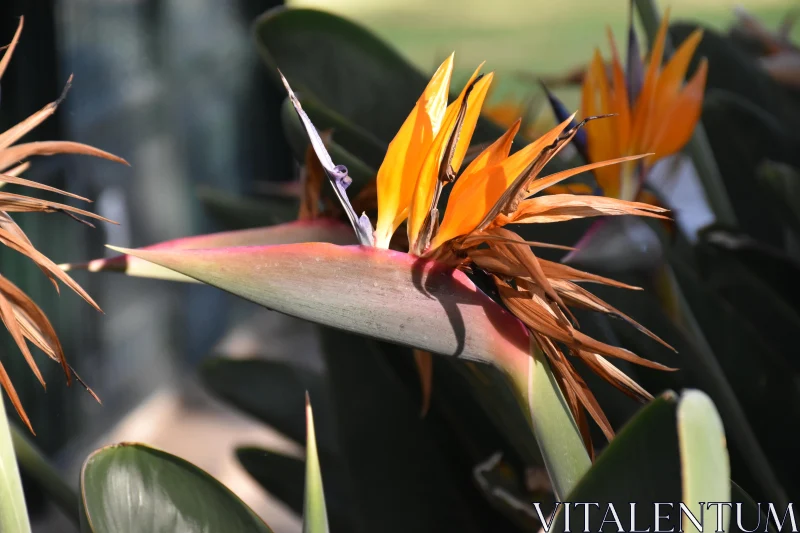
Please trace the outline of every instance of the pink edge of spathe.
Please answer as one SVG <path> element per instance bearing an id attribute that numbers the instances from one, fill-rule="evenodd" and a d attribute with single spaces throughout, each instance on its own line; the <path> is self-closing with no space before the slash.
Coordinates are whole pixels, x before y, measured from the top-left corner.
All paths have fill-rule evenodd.
<path id="1" fill-rule="evenodd" d="M 530 334 L 522 322 L 480 290 L 463 272 L 449 268 L 439 262 L 423 259 L 398 251 L 373 248 L 356 244 L 344 246 L 321 242 L 244 246 L 208 249 L 126 249 L 108 246 L 121 253 L 128 254 L 170 269 L 208 284 L 215 285 L 214 280 L 233 280 L 224 290 L 236 294 L 234 285 L 239 282 L 242 293 L 243 270 L 263 277 L 270 268 L 285 271 L 284 284 L 270 278 L 275 284 L 272 292 L 303 283 L 303 271 L 308 267 L 308 274 L 317 274 L 321 271 L 334 276 L 353 265 L 363 262 L 365 268 L 385 269 L 388 262 L 398 266 L 400 277 L 407 271 L 410 282 L 408 286 L 419 294 L 417 302 L 420 313 L 424 312 L 426 299 L 461 297 L 455 304 L 461 318 L 469 317 L 474 325 L 476 320 L 479 327 L 490 328 L 491 333 L 471 337 L 473 342 L 467 342 L 469 324 L 464 325 L 465 358 L 477 358 L 497 365 L 510 374 L 527 373 L 530 344 Z M 288 315 L 312 321 L 316 321 L 303 315 L 320 302 L 314 302 L 315 289 L 309 287 L 302 305 L 291 307 L 291 311 L 277 310 Z M 365 299 L 375 299 L 380 291 L 376 280 L 373 284 L 375 290 L 366 285 L 369 281 L 356 276 L 350 281 L 357 292 L 359 285 L 367 288 L 361 292 Z M 438 289 L 435 296 L 424 292 L 432 274 L 438 275 L 433 281 Z M 405 316 L 409 322 L 415 320 L 414 312 L 402 311 L 395 325 L 401 329 L 400 323 Z M 275 299 L 276 307 L 288 308 L 284 296 Z M 359 329 L 351 329 L 354 333 L 368 335 L 369 326 Z M 356 305 L 355 300 L 343 304 L 343 311 Z M 314 265 L 327 258 L 326 265 L 320 269 Z M 343 324 L 346 320 L 341 312 L 337 319 Z M 251 297 L 238 294 L 242 298 L 260 298 L 255 294 Z M 392 277 L 392 267 L 385 270 Z M 386 335 L 400 335 L 397 330 Z M 372 308 L 379 312 L 379 307 L 373 304 Z M 398 342 L 386 336 L 388 342 Z M 438 317 L 439 322 L 450 319 Z M 267 303 L 255 302 L 268 307 Z M 331 309 L 335 304 L 326 304 Z M 477 353 L 481 350 L 492 353 Z M 373 324 L 371 331 L 377 331 Z"/>
<path id="2" fill-rule="evenodd" d="M 260 227 L 226 231 L 178 238 L 138 248 L 136 250 L 181 250 L 214 248 L 223 246 L 228 247 L 232 238 L 250 235 L 259 235 L 271 230 L 276 234 L 286 231 L 316 228 L 324 230 L 342 230 L 342 236 L 350 236 L 352 230 L 350 226 L 336 219 L 328 218 L 313 219 L 292 221 L 272 226 Z M 145 261 L 130 254 L 122 254 L 107 258 L 102 258 L 80 263 L 66 263 L 58 266 L 63 269 L 74 270 L 80 269 L 95 272 L 106 271 L 125 272 L 132 262 Z M 107 246 L 116 251 L 122 248 Z M 355 236 L 350 240 L 355 243 Z"/>

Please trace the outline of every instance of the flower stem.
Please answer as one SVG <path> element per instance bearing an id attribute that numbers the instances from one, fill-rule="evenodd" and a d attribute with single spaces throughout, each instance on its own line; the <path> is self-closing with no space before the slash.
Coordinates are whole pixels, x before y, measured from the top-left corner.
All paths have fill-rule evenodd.
<path id="1" fill-rule="evenodd" d="M 734 209 L 728 196 L 719 168 L 715 159 L 706 133 L 701 121 L 698 121 L 693 135 L 686 147 L 696 169 L 706 194 L 706 198 L 717 222 L 725 225 L 736 226 L 737 222 Z M 648 39 L 648 48 L 651 48 L 661 23 L 661 18 L 657 9 L 655 0 L 632 0 L 637 10 Z M 667 56 L 672 53 L 673 49 L 669 34 L 666 35 L 664 50 Z"/>

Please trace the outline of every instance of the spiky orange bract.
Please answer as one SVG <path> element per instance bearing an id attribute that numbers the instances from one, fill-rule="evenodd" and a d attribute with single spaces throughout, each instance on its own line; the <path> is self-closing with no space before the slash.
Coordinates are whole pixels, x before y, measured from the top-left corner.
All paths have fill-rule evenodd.
<path id="1" fill-rule="evenodd" d="M 61 365 L 70 384 L 72 375 L 86 386 L 66 361 L 62 347 L 54 329 L 41 309 L 20 289 L 4 276 L 0 275 L 0 317 L 17 345 L 34 374 L 44 387 L 45 382 L 28 346 L 29 342 L 43 351 L 47 356 Z M 123 159 L 93 147 L 73 142 L 59 141 L 14 144 L 54 113 L 60 100 L 49 104 L 23 121 L 0 134 L 0 186 L 11 184 L 59 193 L 72 198 L 88 201 L 84 198 L 19 177 L 30 165 L 27 159 L 32 156 L 72 153 L 96 156 L 127 164 Z M 100 309 L 88 294 L 68 275 L 48 258 L 39 252 L 8 213 L 15 212 L 37 212 L 66 214 L 75 219 L 78 215 L 113 222 L 90 212 L 59 203 L 42 200 L 32 197 L 0 191 L 0 243 L 30 258 L 58 289 L 58 280 L 66 284 L 99 311 Z M 33 428 L 7 372 L 0 361 L 0 384 L 7 394 L 20 417 L 33 433 Z M 20 38 L 23 27 L 22 17 L 16 32 L 0 60 L 0 78 L 1 80 Z"/>
<path id="2" fill-rule="evenodd" d="M 539 193 L 581 172 L 606 169 L 645 158 L 649 153 L 628 153 L 543 177 L 538 174 L 574 137 L 580 126 L 570 127 L 574 115 L 511 155 L 512 144 L 520 126 L 520 119 L 511 124 L 507 132 L 483 150 L 459 173 L 459 168 L 470 142 L 492 75 L 479 79 L 476 70 L 455 101 L 437 116 L 443 116 L 440 130 L 422 129 L 416 138 L 408 134 L 420 116 L 431 118 L 423 111 L 433 89 L 444 92 L 442 69 L 452 70 L 452 54 L 435 75 L 388 150 L 378 176 L 378 223 L 375 246 L 388 249 L 393 233 L 406 221 L 410 253 L 466 271 L 480 269 L 494 279 L 503 303 L 526 327 L 551 362 L 590 449 L 584 408 L 611 439 L 613 431 L 593 396 L 572 365 L 566 354 L 579 358 L 620 390 L 644 402 L 651 396 L 606 359 L 617 358 L 653 368 L 668 369 L 621 348 L 602 343 L 580 332 L 569 308 L 587 309 L 621 317 L 652 338 L 664 342 L 640 325 L 578 285 L 583 281 L 620 287 L 624 285 L 536 257 L 531 247 L 549 245 L 526 242 L 517 234 L 503 227 L 510 223 L 543 223 L 595 216 L 636 215 L 665 218 L 665 209 L 647 204 L 591 195 L 562 194 L 536 197 Z M 441 221 L 437 199 L 440 191 L 454 182 Z M 416 147 L 410 140 L 423 139 Z M 609 121 L 597 121 L 608 129 Z"/>
<path id="3" fill-rule="evenodd" d="M 652 154 L 643 161 L 645 171 L 658 160 L 671 155 L 682 149 L 691 137 L 701 113 L 708 66 L 706 60 L 702 60 L 691 79 L 684 83 L 689 64 L 702 38 L 703 30 L 696 30 L 688 37 L 662 67 L 669 17 L 668 10 L 663 19 L 651 51 L 641 89 L 632 105 L 626 77 L 612 33 L 608 32 L 611 51 L 611 70 L 606 68 L 599 50 L 596 50 L 583 80 L 581 113 L 583 117 L 601 114 L 617 114 L 613 119 L 594 124 L 587 129 L 589 157 L 591 161 L 601 161 L 614 157 L 646 153 Z M 617 168 L 608 167 L 595 170 L 596 178 L 605 195 L 626 200 L 635 200 L 640 190 L 640 177 L 634 162 Z"/>

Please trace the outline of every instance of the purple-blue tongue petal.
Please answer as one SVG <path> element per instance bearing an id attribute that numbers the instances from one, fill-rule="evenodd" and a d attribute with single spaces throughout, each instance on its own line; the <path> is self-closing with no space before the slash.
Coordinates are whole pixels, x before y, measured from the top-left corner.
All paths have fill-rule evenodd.
<path id="1" fill-rule="evenodd" d="M 633 17 L 634 7 L 632 1 L 630 7 L 627 57 L 626 72 L 627 91 L 629 98 L 629 104 L 632 109 L 637 100 L 642 88 L 644 77 L 644 67 L 641 56 L 640 47 L 633 23 Z"/>
<path id="2" fill-rule="evenodd" d="M 361 244 L 374 247 L 373 229 L 366 213 L 358 217 L 349 201 L 346 191 L 347 187 L 352 183 L 352 178 L 348 176 L 348 169 L 343 165 L 335 165 L 315 127 L 303 109 L 300 103 L 283 74 L 279 70 L 279 73 L 293 105 L 304 126 L 312 146 L 342 206 L 343 206 Z"/>
<path id="3" fill-rule="evenodd" d="M 547 96 L 549 103 L 558 122 L 562 122 L 568 119 L 571 115 L 565 106 L 546 86 L 542 81 L 540 83 Z M 587 163 L 591 162 L 588 153 L 588 138 L 584 129 L 579 129 L 571 142 L 576 148 L 582 157 Z M 569 129 L 578 125 L 574 119 L 570 122 Z"/>

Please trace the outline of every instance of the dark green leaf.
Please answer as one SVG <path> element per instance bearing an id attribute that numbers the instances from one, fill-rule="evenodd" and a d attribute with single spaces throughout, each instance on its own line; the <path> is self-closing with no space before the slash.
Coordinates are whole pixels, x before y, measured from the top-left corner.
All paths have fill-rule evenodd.
<path id="1" fill-rule="evenodd" d="M 288 196 L 259 197 L 238 195 L 205 186 L 198 186 L 196 193 L 206 212 L 226 229 L 232 230 L 274 225 L 295 220 L 299 209 L 299 198 Z"/>
<path id="2" fill-rule="evenodd" d="M 360 522 L 360 531 L 481 531 L 481 525 L 498 524 L 499 515 L 489 507 L 470 479 L 472 465 L 463 463 L 463 454 L 453 436 L 434 411 L 421 419 L 419 396 L 395 369 L 404 364 L 407 370 L 414 367 L 410 349 L 404 359 L 399 353 L 389 355 L 380 348 L 383 344 L 327 328 L 321 328 L 323 354 L 340 441 L 339 445 L 351 484 L 354 503 Z"/>
<path id="3" fill-rule="evenodd" d="M 791 163 L 799 161 L 800 147 L 795 136 L 784 125 L 754 104 L 732 93 L 720 90 L 708 90 L 704 105 L 702 119 L 740 227 L 744 231 L 759 241 L 782 248 L 784 240 L 784 225 L 779 212 L 773 208 L 773 199 L 756 183 L 756 175 L 761 164 L 767 160 Z"/>
<path id="4" fill-rule="evenodd" d="M 283 362 L 258 359 L 240 359 L 212 358 L 201 364 L 200 375 L 204 386 L 213 394 L 278 431 L 298 444 L 304 443 L 306 433 L 304 415 L 305 392 L 309 392 L 316 401 L 317 444 L 322 454 L 336 456 L 337 450 L 332 416 L 328 408 L 328 389 L 325 380 L 317 372 Z"/>
<path id="5" fill-rule="evenodd" d="M 188 533 L 241 533 L 271 532 L 270 528 L 234 494 L 206 472 L 178 457 L 140 444 L 118 444 L 98 450 L 88 457 L 82 468 L 80 482 L 84 516 L 81 531 L 95 533 L 173 533 L 177 531 Z"/>
<path id="6" fill-rule="evenodd" d="M 346 136 L 355 131 L 367 132 L 386 146 L 392 139 L 422 93 L 430 75 L 422 73 L 395 50 L 366 28 L 352 21 L 324 11 L 305 8 L 288 8 L 281 6 L 265 12 L 254 24 L 255 39 L 277 85 L 281 83 L 277 73 L 279 68 L 299 94 L 309 102 L 308 114 L 320 130 L 332 126 L 337 121 Z M 503 128 L 484 118 L 480 118 L 473 137 L 473 144 L 494 141 L 503 134 Z M 359 149 L 366 145 L 363 133 L 360 139 L 342 140 L 342 145 L 376 169 L 382 160 L 382 153 L 376 160 L 366 156 Z M 454 99 L 461 89 L 451 90 Z"/>

